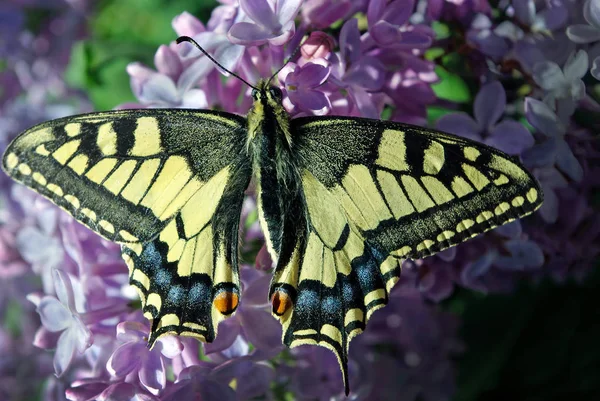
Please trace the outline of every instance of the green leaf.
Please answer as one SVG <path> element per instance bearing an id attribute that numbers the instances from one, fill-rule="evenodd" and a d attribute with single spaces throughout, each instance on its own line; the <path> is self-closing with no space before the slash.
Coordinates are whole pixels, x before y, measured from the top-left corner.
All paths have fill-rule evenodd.
<path id="1" fill-rule="evenodd" d="M 437 97 L 441 99 L 451 101 L 457 103 L 466 103 L 471 101 L 472 97 L 468 87 L 464 80 L 459 75 L 448 72 L 443 66 L 436 66 L 435 71 L 440 79 L 438 83 L 433 84 L 432 88 Z"/>
<path id="2" fill-rule="evenodd" d="M 437 21 L 433 21 L 432 24 L 432 28 L 434 31 L 436 35 L 436 40 L 439 40 L 448 38 L 451 36 L 451 32 L 449 26 L 446 24 L 442 22 Z"/>

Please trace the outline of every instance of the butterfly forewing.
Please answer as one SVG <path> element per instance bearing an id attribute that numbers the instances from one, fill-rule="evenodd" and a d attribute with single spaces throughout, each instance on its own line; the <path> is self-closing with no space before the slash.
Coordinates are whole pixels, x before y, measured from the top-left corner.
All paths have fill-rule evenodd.
<path id="1" fill-rule="evenodd" d="M 168 332 L 192 335 L 211 341 L 214 337 L 219 320 L 234 312 L 239 299 L 239 280 L 237 270 L 237 234 L 243 194 L 251 174 L 248 160 L 241 157 L 245 141 L 245 119 L 234 115 L 207 111 L 175 110 L 123 110 L 69 117 L 44 123 L 29 129 L 9 145 L 2 164 L 9 175 L 45 196 L 69 212 L 77 219 L 108 239 L 121 243 L 124 257 L 130 269 L 130 281 L 139 290 L 146 316 L 153 319 L 151 341 Z"/>

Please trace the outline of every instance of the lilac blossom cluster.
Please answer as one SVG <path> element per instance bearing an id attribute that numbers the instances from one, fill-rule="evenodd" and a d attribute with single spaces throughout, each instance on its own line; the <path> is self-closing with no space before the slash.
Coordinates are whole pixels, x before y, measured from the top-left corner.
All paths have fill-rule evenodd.
<path id="1" fill-rule="evenodd" d="M 582 79 L 600 78 L 600 0 L 500 1 L 494 10 L 486 0 L 304 0 L 222 0 L 205 25 L 186 11 L 173 19 L 174 37 L 184 35 L 192 37 L 227 68 L 252 83 L 275 73 L 300 45 L 300 49 L 278 74 L 274 83 L 282 87 L 285 107 L 292 116 L 336 114 L 388 119 L 433 127 L 486 143 L 521 158 L 542 184 L 546 202 L 536 215 L 512 223 L 428 259 L 404 262 L 401 281 L 390 295 L 389 306 L 374 314 L 365 333 L 354 341 L 350 349 L 351 398 L 357 400 L 448 400 L 455 391 L 455 357 L 465 349 L 457 334 L 459 318 L 435 306 L 460 286 L 485 292 L 510 292 L 520 280 L 583 278 L 599 253 L 600 217 L 592 211 L 590 192 L 600 184 L 597 163 L 600 152 L 591 132 L 573 119 L 576 110 L 600 111 Z M 250 250 L 263 241 L 250 193 L 242 210 L 243 252 L 251 256 L 241 268 L 242 302 L 235 316 L 223 322 L 216 341 L 206 345 L 190 338 L 162 337 L 151 351 L 146 346 L 149 323 L 142 315 L 135 292 L 128 285 L 127 269 L 116 245 L 104 240 L 31 191 L 14 184 L 0 175 L 0 322 L 0 399 L 31 399 L 31 381 L 44 382 L 43 400 L 157 400 L 345 399 L 337 361 L 327 349 L 305 346 L 289 350 L 281 345 L 281 327 L 270 314 L 267 296 L 272 262 L 263 248 L 256 254 Z M 8 67 L 0 71 L 0 148 L 4 148 L 16 134 L 36 122 L 89 110 L 81 98 L 76 108 L 51 99 L 74 97 L 60 78 L 71 44 L 58 36 L 79 37 L 81 29 L 65 34 L 64 29 L 82 26 L 80 3 L 74 1 L 36 37 L 26 31 L 18 7 L 0 7 L 0 57 Z M 225 79 L 215 65 L 191 46 L 172 43 L 157 48 L 153 68 L 135 62 L 126 67 L 137 103 L 121 104 L 119 108 L 183 107 L 220 109 L 244 115 L 251 103 L 250 89 L 235 78 Z M 466 60 L 467 75 L 477 89 L 472 108 L 465 109 L 436 95 L 438 57 L 429 57 L 438 49 L 460 52 Z M 441 107 L 450 111 L 433 123 L 427 118 L 430 107 Z M 461 32 L 457 35 L 442 35 L 433 28 L 444 23 Z M 17 328 L 9 328 L 16 309 L 19 314 Z M 522 82 L 518 89 L 509 83 Z"/>

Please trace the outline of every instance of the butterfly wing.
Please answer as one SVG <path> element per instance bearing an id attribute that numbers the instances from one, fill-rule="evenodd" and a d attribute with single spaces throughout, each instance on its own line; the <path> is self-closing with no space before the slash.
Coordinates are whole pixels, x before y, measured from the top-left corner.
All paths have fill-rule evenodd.
<path id="1" fill-rule="evenodd" d="M 541 205 L 542 193 L 536 181 L 517 161 L 497 150 L 475 142 L 439 132 L 393 122 L 341 117 L 311 117 L 292 120 L 291 126 L 302 184 L 303 205 L 293 218 L 298 222 L 296 232 L 284 232 L 283 242 L 292 244 L 283 250 L 271 287 L 274 313 L 284 325 L 284 341 L 287 345 L 318 344 L 333 350 L 339 360 L 346 381 L 347 349 L 351 339 L 362 332 L 371 314 L 386 304 L 389 292 L 399 278 L 402 259 L 425 257 L 530 213 Z"/>
<path id="2" fill-rule="evenodd" d="M 219 321 L 234 312 L 240 293 L 237 266 L 237 237 L 243 194 L 250 177 L 250 166 L 241 156 L 245 141 L 245 119 L 234 115 L 207 111 L 140 109 L 87 114 L 50 121 L 31 128 L 16 138 L 4 153 L 3 167 L 9 175 L 43 195 L 70 213 L 78 220 L 103 236 L 122 245 L 122 254 L 130 269 L 130 281 L 139 291 L 145 314 L 152 322 L 151 345 L 160 335 L 171 332 L 195 336 L 212 342 Z"/>

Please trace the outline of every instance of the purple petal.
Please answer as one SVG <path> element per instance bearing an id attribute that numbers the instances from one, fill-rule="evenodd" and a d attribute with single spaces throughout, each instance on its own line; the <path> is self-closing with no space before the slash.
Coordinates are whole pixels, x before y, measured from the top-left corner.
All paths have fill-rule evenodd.
<path id="1" fill-rule="evenodd" d="M 62 333 L 60 332 L 52 332 L 46 329 L 45 327 L 41 326 L 36 332 L 32 343 L 35 346 L 42 349 L 55 349 L 59 338 Z"/>
<path id="2" fill-rule="evenodd" d="M 493 262 L 497 256 L 495 252 L 487 252 L 476 260 L 472 262 L 466 264 L 461 273 L 461 279 L 463 283 L 468 284 L 472 283 L 475 279 L 484 275 L 488 272 Z"/>
<path id="3" fill-rule="evenodd" d="M 244 306 L 265 306 L 271 303 L 270 302 L 267 295 L 269 291 L 270 283 L 271 279 L 271 275 L 265 274 L 251 282 L 244 290 L 243 293 Z"/>
<path id="4" fill-rule="evenodd" d="M 153 394 L 157 394 L 166 386 L 166 373 L 163 359 L 161 357 L 159 352 L 149 352 L 145 361 L 139 371 L 139 375 L 140 383 Z"/>
<path id="5" fill-rule="evenodd" d="M 258 348 L 264 350 L 279 350 L 281 345 L 281 326 L 277 320 L 269 313 L 260 309 L 247 309 L 238 316 L 241 322 L 248 341 Z"/>
<path id="6" fill-rule="evenodd" d="M 516 155 L 533 146 L 535 142 L 533 137 L 529 131 L 519 122 L 511 120 L 504 120 L 494 127 L 491 132 L 489 137 L 484 141 L 489 145 L 497 148 L 507 153 Z"/>
<path id="7" fill-rule="evenodd" d="M 515 221 L 505 224 L 494 229 L 495 234 L 503 236 L 507 238 L 517 238 L 521 235 L 522 231 L 522 227 L 519 219 Z"/>
<path id="8" fill-rule="evenodd" d="M 379 21 L 368 30 L 374 40 L 380 45 L 385 47 L 389 47 L 398 44 L 402 41 L 402 35 L 397 26 L 390 23 L 386 21 Z"/>
<path id="9" fill-rule="evenodd" d="M 277 16 L 281 24 L 284 25 L 293 20 L 298 12 L 302 4 L 302 0 L 278 0 L 277 3 L 276 10 Z"/>
<path id="10" fill-rule="evenodd" d="M 567 62 L 564 67 L 564 75 L 567 80 L 571 82 L 583 78 L 587 72 L 589 66 L 589 62 L 587 53 L 583 50 L 579 50 L 576 54 L 569 58 Z"/>
<path id="11" fill-rule="evenodd" d="M 522 23 L 528 26 L 532 24 L 534 20 L 536 12 L 535 4 L 533 0 L 522 0 L 511 2 L 515 13 L 515 18 Z"/>
<path id="12" fill-rule="evenodd" d="M 287 93 L 292 103 L 304 111 L 314 111 L 324 115 L 331 107 L 331 106 L 327 97 L 324 93 L 316 90 L 300 90 L 296 91 L 291 91 Z"/>
<path id="13" fill-rule="evenodd" d="M 167 46 L 161 45 L 155 54 L 154 61 L 156 67 L 159 72 L 168 76 L 174 80 L 182 73 L 183 67 L 179 58 L 177 54 L 171 49 Z"/>
<path id="14" fill-rule="evenodd" d="M 240 0 L 239 2 L 240 6 L 245 13 L 249 17 L 261 27 L 259 28 L 272 32 L 281 30 L 281 25 L 278 20 L 277 17 L 271 8 L 267 0 Z"/>
<path id="15" fill-rule="evenodd" d="M 482 141 L 479 128 L 476 122 L 467 114 L 462 112 L 443 115 L 436 123 L 436 128 L 442 131 L 462 136 L 463 137 L 478 141 Z"/>
<path id="16" fill-rule="evenodd" d="M 196 83 L 208 75 L 215 67 L 213 63 L 207 57 L 202 57 L 192 63 L 192 65 L 185 69 L 179 78 L 177 82 L 177 88 L 173 84 L 173 88 L 175 88 L 175 94 L 178 95 L 177 89 L 180 91 L 184 93 L 191 89 Z"/>
<path id="17" fill-rule="evenodd" d="M 557 144 L 559 139 L 551 138 L 524 151 L 522 155 L 523 163 L 530 168 L 537 167 L 545 167 L 552 166 L 555 162 L 557 150 Z"/>
<path id="18" fill-rule="evenodd" d="M 139 367 L 143 360 L 149 352 L 145 344 L 138 342 L 130 342 L 121 345 L 114 351 L 107 363 L 107 370 L 113 375 L 119 377 L 123 377 Z"/>
<path id="19" fill-rule="evenodd" d="M 240 22 L 233 25 L 228 32 L 228 37 L 232 43 L 243 45 L 253 45 L 257 46 L 266 42 L 270 39 L 274 37 L 273 33 L 256 24 L 254 24 L 247 22 Z"/>
<path id="20" fill-rule="evenodd" d="M 58 377 L 62 376 L 68 368 L 74 358 L 77 345 L 76 330 L 66 329 L 61 335 L 58 340 L 54 356 L 53 363 L 55 372 Z"/>
<path id="21" fill-rule="evenodd" d="M 382 16 L 381 15 L 381 19 L 391 23 L 397 26 L 401 26 L 408 22 L 409 19 L 413 12 L 415 0 L 395 0 L 388 3 Z"/>
<path id="22" fill-rule="evenodd" d="M 339 39 L 342 58 L 344 62 L 351 64 L 358 60 L 361 55 L 361 50 L 360 33 L 358 29 L 358 22 L 354 17 L 343 24 Z"/>
<path id="23" fill-rule="evenodd" d="M 245 399 L 262 398 L 261 396 L 269 393 L 269 391 L 271 384 L 275 378 L 275 373 L 273 368 L 263 363 L 254 363 L 250 369 L 245 370 L 244 374 L 238 376 L 236 391 L 237 389 L 238 394 L 244 394 Z"/>
<path id="24" fill-rule="evenodd" d="M 365 56 L 349 68 L 344 77 L 344 83 L 355 86 L 359 86 L 368 91 L 377 91 L 381 89 L 385 82 L 385 72 L 384 67 L 380 61 L 373 57 Z"/>
<path id="25" fill-rule="evenodd" d="M 555 113 L 544 103 L 536 99 L 529 97 L 525 98 L 525 112 L 528 122 L 540 132 L 549 137 L 561 137 L 565 131 L 563 124 L 559 120 Z"/>
<path id="26" fill-rule="evenodd" d="M 65 306 L 55 298 L 51 296 L 46 296 L 41 299 L 36 311 L 39 313 L 43 326 L 48 330 L 52 332 L 56 332 L 64 330 L 70 326 L 72 322 L 72 314 Z"/>
<path id="27" fill-rule="evenodd" d="M 230 347 L 234 342 L 240 333 L 241 328 L 239 322 L 237 318 L 232 318 L 222 321 L 219 325 L 218 330 L 218 334 L 213 342 L 204 344 L 204 348 L 205 354 L 209 355 L 209 354 L 222 351 Z"/>
<path id="28" fill-rule="evenodd" d="M 321 85 L 327 78 L 331 72 L 330 68 L 322 65 L 310 62 L 299 68 L 292 73 L 292 77 L 296 84 L 304 87 L 313 89 Z"/>
<path id="29" fill-rule="evenodd" d="M 581 165 L 577 159 L 574 155 L 568 144 L 563 140 L 557 142 L 556 163 L 560 170 L 567 174 L 570 178 L 576 182 L 581 182 L 583 175 L 583 170 Z"/>
<path id="30" fill-rule="evenodd" d="M 569 39 L 576 43 L 581 44 L 591 43 L 600 40 L 600 29 L 587 25 L 580 24 L 578 25 L 572 25 L 568 27 L 566 32 Z"/>
<path id="31" fill-rule="evenodd" d="M 375 25 L 381 18 L 386 8 L 387 2 L 386 0 L 370 0 L 368 6 L 367 15 L 368 27 Z"/>
<path id="32" fill-rule="evenodd" d="M 504 112 L 506 105 L 506 94 L 501 82 L 495 81 L 481 87 L 475 99 L 474 108 L 474 116 L 479 125 L 482 130 L 489 130 L 500 118 Z"/>
<path id="33" fill-rule="evenodd" d="M 554 31 L 559 29 L 563 27 L 567 21 L 569 14 L 568 9 L 561 4 L 557 4 L 552 7 L 548 7 L 538 14 L 538 18 L 542 18 L 544 22 L 543 21 L 543 26 L 545 30 L 550 31 Z"/>
<path id="34" fill-rule="evenodd" d="M 374 103 L 372 97 L 367 91 L 362 88 L 357 86 L 353 86 L 351 92 L 350 90 L 350 95 L 356 106 L 360 114 L 359 115 L 366 118 L 371 118 L 376 119 L 380 118 L 380 113 L 378 109 Z"/>
<path id="35" fill-rule="evenodd" d="M 544 201 L 538 211 L 543 220 L 547 223 L 551 224 L 555 223 L 558 219 L 559 202 L 553 188 L 545 186 L 544 182 L 540 182 L 544 193 Z"/>

